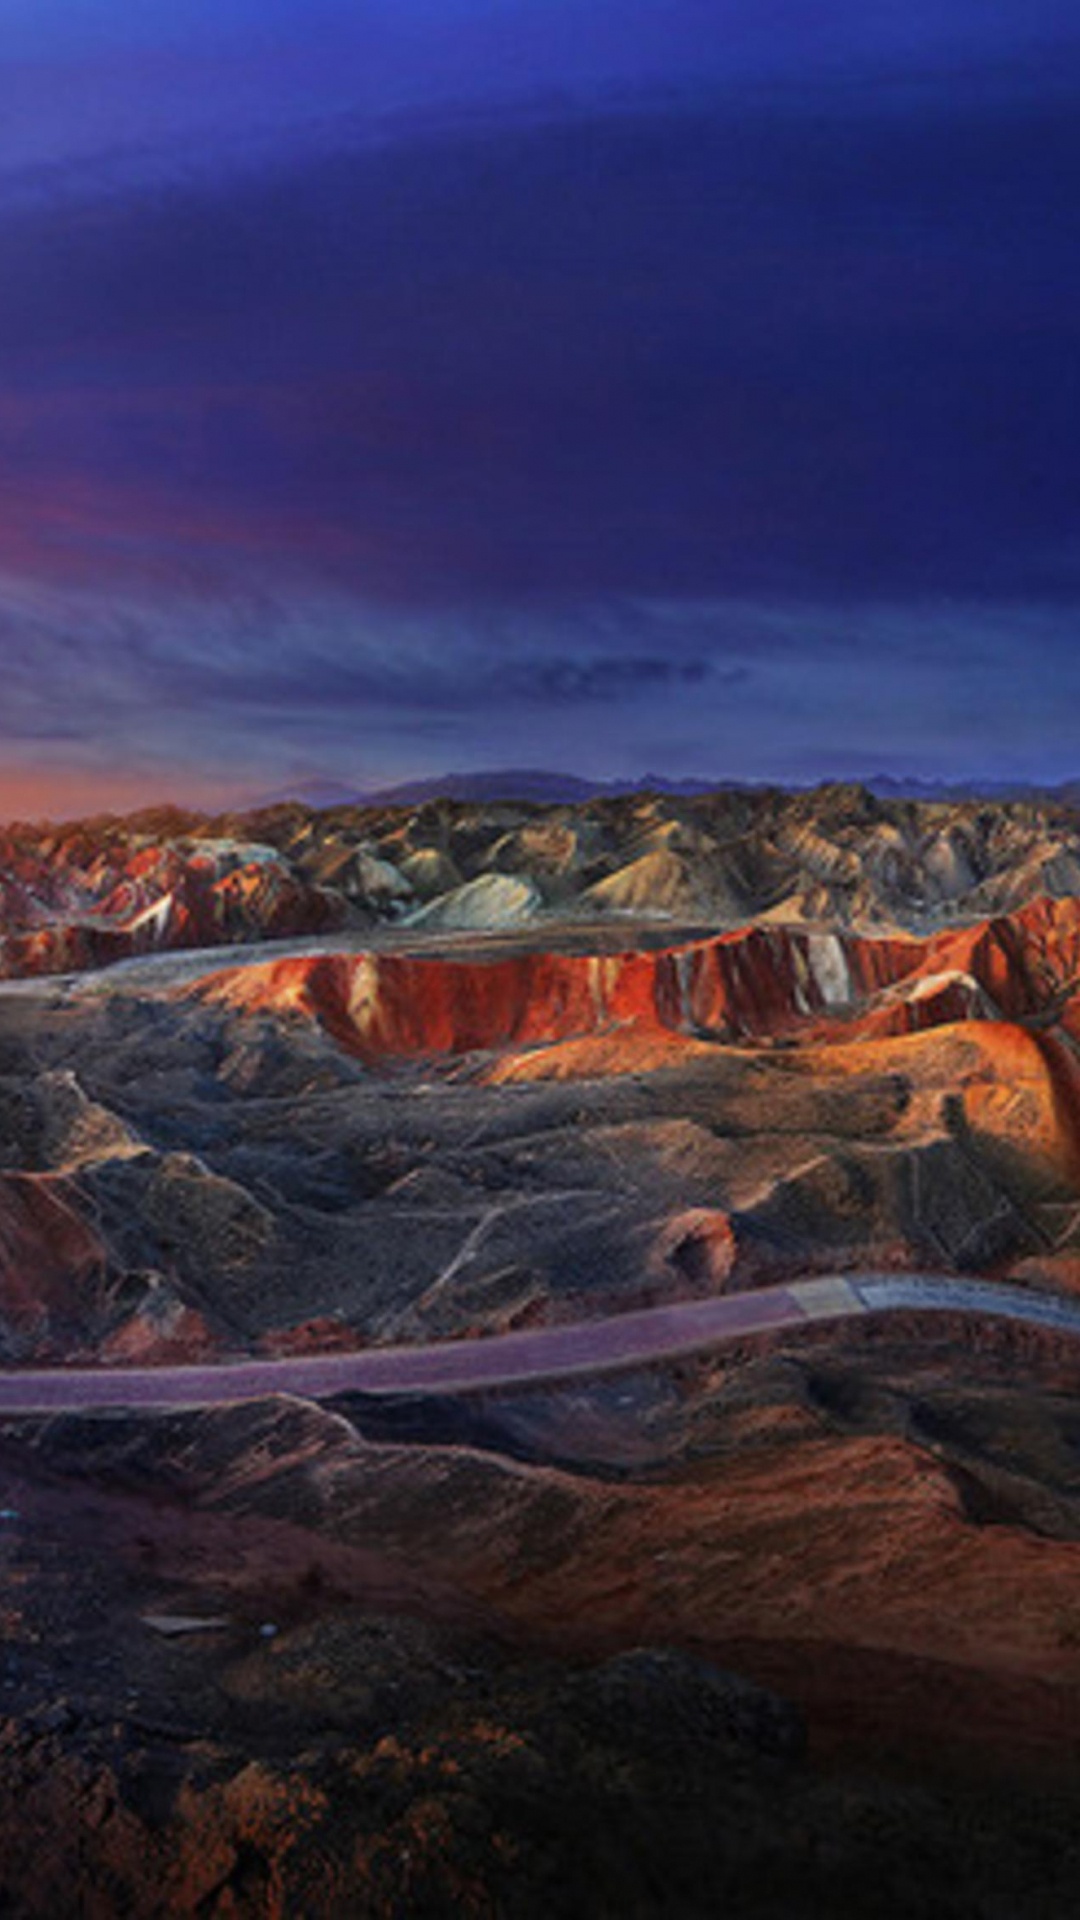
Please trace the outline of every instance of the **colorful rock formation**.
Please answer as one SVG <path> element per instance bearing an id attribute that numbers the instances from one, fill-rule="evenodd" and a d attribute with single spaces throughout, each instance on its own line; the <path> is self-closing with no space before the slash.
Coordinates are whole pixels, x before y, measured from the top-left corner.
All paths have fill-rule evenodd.
<path id="1" fill-rule="evenodd" d="M 228 841 L 147 841 L 144 836 L 116 834 L 98 839 L 87 830 L 74 829 L 28 842 L 11 830 L 0 844 L 0 976 L 13 977 L 84 970 L 138 954 L 326 931 L 342 924 L 346 908 L 342 897 L 301 878 L 274 849 Z"/>
<path id="2" fill-rule="evenodd" d="M 966 1020 L 1059 1021 L 1065 1034 L 1080 1033 L 1080 901 L 1039 899 L 1015 914 L 921 940 L 759 925 L 670 948 L 609 954 L 521 951 L 505 957 L 463 958 L 395 952 L 309 955 L 224 970 L 197 985 L 199 996 L 250 1011 L 300 1011 L 316 1019 L 346 1047 L 368 1061 L 534 1048 L 617 1036 L 628 1071 L 655 1054 L 657 1041 L 752 1043 L 784 1039 L 825 1042 L 888 1038 Z M 602 1056 L 605 1071 L 617 1065 L 608 1050 Z"/>

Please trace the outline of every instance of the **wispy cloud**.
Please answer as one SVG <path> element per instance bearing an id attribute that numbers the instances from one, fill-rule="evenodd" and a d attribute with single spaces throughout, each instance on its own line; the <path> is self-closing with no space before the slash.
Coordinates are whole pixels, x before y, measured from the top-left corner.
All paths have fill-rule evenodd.
<path id="1" fill-rule="evenodd" d="M 0 756 L 9 769 L 84 773 L 194 794 L 222 780 L 252 790 L 300 767 L 359 781 L 397 777 L 424 768 L 528 761 L 609 775 L 655 767 L 732 777 L 790 779 L 834 772 L 886 770 L 1063 777 L 1077 768 L 1072 717 L 1080 700 L 1080 659 L 1073 644 L 1078 608 L 715 601 L 686 605 L 645 600 L 486 610 L 475 622 L 460 612 L 387 609 L 341 594 L 237 581 L 228 593 L 145 598 L 20 583 L 0 580 L 0 648 L 5 670 Z"/>
<path id="2" fill-rule="evenodd" d="M 1071 68 L 1053 99 L 976 87 L 954 97 L 933 87 L 884 113 L 843 88 L 689 99 L 442 127 L 398 141 L 276 159 L 195 183 L 150 181 L 0 212 L 0 750 L 14 767 L 159 782 L 168 768 L 193 787 L 212 776 L 264 784 L 295 763 L 358 779 L 518 759 L 620 774 L 646 766 L 782 778 L 846 762 L 934 771 L 1074 771 L 1078 478 L 1074 327 L 1080 125 Z"/>
<path id="3" fill-rule="evenodd" d="M 628 113 L 346 153 L 223 184 L 7 216 L 0 225 L 0 492 L 9 504 L 6 539 L 40 537 L 61 563 L 83 545 L 87 565 L 113 542 L 112 565 L 244 551 L 319 569 L 375 599 L 412 602 L 704 595 L 1072 591 L 1069 555 L 1079 502 L 1072 413 L 1077 213 L 1061 182 L 1080 174 L 1080 120 L 1072 96 L 1051 107 L 987 101 L 876 121 L 848 101 L 819 120 L 770 108 Z"/>

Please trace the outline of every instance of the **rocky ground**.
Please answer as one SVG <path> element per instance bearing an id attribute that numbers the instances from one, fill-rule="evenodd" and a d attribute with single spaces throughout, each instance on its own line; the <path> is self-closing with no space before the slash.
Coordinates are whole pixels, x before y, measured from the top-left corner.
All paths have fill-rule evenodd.
<path id="1" fill-rule="evenodd" d="M 1072 967 L 1080 920 L 1065 901 L 922 944 L 755 932 L 619 955 L 454 948 L 452 955 L 345 954 L 251 962 L 176 984 L 169 965 L 0 996 L 0 1341 L 10 1360 L 161 1359 L 506 1330 L 845 1268 L 952 1269 L 1073 1290 L 1080 1281 L 1080 1165 Z M 962 941 L 975 999 L 964 1014 L 934 990 L 943 942 Z M 907 971 L 883 989 L 872 981 L 898 961 Z M 881 1024 L 881 1007 L 912 1016 Z"/>
<path id="2" fill-rule="evenodd" d="M 860 1354 L 826 1342 L 518 1401 L 313 1407 L 290 1401 L 150 1420 L 121 1415 L 8 1425 L 0 1439 L 3 1682 L 0 1727 L 0 1900 L 14 1914 L 640 1914 L 1064 1916 L 1074 1910 L 1079 1875 L 1080 1473 L 1076 1458 L 1076 1357 L 1043 1353 L 1018 1388 L 1015 1357 L 912 1340 Z"/>
<path id="3" fill-rule="evenodd" d="M 770 790 L 720 791 L 691 798 L 646 793 L 603 797 L 571 805 L 434 799 L 410 806 L 345 806 L 317 811 L 295 802 L 212 818 L 165 808 L 62 825 L 22 823 L 0 830 L 0 974 L 13 977 L 79 969 L 146 952 L 362 928 L 407 926 L 422 934 L 508 930 L 553 921 L 610 922 L 632 917 L 731 927 L 756 921 L 918 931 L 1010 912 L 1040 896 L 1065 897 L 1080 891 L 1080 813 L 1060 798 L 1007 802 L 883 800 L 858 787 L 829 786 L 801 794 Z"/>
<path id="4" fill-rule="evenodd" d="M 600 1383 L 483 1398 L 261 1402 L 212 1412 L 10 1420 L 0 1431 L 0 1910 L 18 1915 L 765 1915 L 1073 1915 L 1080 1897 L 1080 1353 L 1060 1334 L 900 1317 L 827 1326 Z M 169 816 L 65 830 L 12 829 L 5 859 L 6 970 L 32 976 L 0 992 L 0 1344 L 5 1365 L 152 1362 L 487 1334 L 837 1270 L 935 1268 L 1075 1293 L 1080 1284 L 1079 928 L 1066 809 L 916 806 L 826 795 L 610 800 L 554 810 L 450 805 L 201 822 Z M 504 884 L 533 891 L 520 926 Z M 102 975 L 77 970 L 114 954 L 128 963 Z M 675 861 L 694 887 L 664 893 Z"/>

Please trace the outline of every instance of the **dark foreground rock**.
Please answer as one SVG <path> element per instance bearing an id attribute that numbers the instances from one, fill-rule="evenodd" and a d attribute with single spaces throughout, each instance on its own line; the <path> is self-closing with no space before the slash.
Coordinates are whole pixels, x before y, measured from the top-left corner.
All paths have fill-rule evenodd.
<path id="1" fill-rule="evenodd" d="M 310 1676 L 314 1699 L 337 1698 L 328 1728 L 307 1724 L 292 1753 L 279 1738 L 256 1752 L 219 1739 L 174 1737 L 139 1722 L 87 1725 L 59 1701 L 30 1721 L 0 1723 L 0 1899 L 13 1920 L 191 1915 L 441 1920 L 441 1915 L 563 1917 L 739 1914 L 748 1917 L 978 1916 L 993 1920 L 1074 1912 L 1080 1865 L 1074 1802 L 818 1773 L 797 1758 L 797 1724 L 775 1698 L 717 1671 L 651 1650 L 570 1675 L 511 1667 L 490 1675 L 415 1671 L 409 1638 L 333 1622 L 304 1638 L 301 1629 L 248 1655 L 249 1688 L 264 1668 L 263 1697 L 298 1700 Z"/>

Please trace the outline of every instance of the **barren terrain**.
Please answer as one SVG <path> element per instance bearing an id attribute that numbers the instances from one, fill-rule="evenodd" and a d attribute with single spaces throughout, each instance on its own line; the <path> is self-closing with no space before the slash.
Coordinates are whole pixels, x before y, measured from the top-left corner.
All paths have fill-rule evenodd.
<path id="1" fill-rule="evenodd" d="M 1080 1285 L 1080 824 L 1065 806 L 919 806 L 830 791 L 607 800 L 560 808 L 456 803 L 204 821 L 168 815 L 6 835 L 0 1004 L 0 1346 L 11 1372 L 108 1370 L 109 1409 L 5 1414 L 0 1435 L 1 1899 L 14 1914 L 427 1914 L 1072 1914 L 1079 1890 L 1080 1340 L 1067 1328 Z M 123 1375 L 565 1332 L 586 1370 L 470 1392 L 296 1390 L 166 1411 L 124 1404 Z M 770 1291 L 872 1272 L 1019 1288 L 1039 1325 L 938 1308 L 763 1325 Z M 586 1369 L 597 1322 L 699 1307 L 730 1330 L 726 1343 L 603 1377 Z"/>

